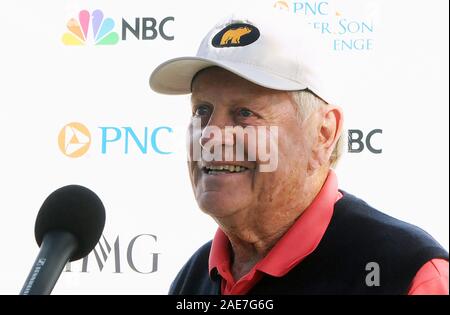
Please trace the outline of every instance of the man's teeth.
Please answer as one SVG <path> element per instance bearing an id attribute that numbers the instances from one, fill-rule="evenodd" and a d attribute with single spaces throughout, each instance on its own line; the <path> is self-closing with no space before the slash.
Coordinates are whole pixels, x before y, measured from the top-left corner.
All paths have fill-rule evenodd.
<path id="1" fill-rule="evenodd" d="M 232 173 L 237 173 L 246 171 L 248 168 L 241 166 L 227 165 L 223 165 L 221 166 L 209 166 L 205 167 L 206 172 L 209 174 Z"/>

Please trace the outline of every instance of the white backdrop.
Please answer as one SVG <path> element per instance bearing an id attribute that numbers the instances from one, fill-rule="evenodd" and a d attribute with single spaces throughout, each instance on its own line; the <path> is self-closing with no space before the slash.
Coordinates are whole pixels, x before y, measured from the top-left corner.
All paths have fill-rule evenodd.
<path id="1" fill-rule="evenodd" d="M 242 1 L 197 0 L 193 1 L 30 1 L 0 1 L 0 129 L 2 138 L 0 172 L 0 294 L 15 294 L 19 292 L 38 251 L 34 238 L 34 220 L 41 203 L 55 188 L 74 183 L 84 185 L 96 192 L 106 205 L 107 217 L 104 235 L 111 249 L 104 257 L 97 245 L 100 262 L 91 254 L 85 271 L 81 262 L 72 263 L 70 272 L 64 272 L 54 290 L 54 294 L 165 294 L 178 270 L 196 249 L 212 237 L 216 228 L 214 221 L 199 211 L 193 197 L 187 173 L 184 144 L 185 130 L 190 114 L 188 96 L 165 96 L 156 94 L 148 88 L 148 77 L 153 68 L 168 58 L 194 54 L 201 39 L 212 26 Z M 361 153 L 346 153 L 337 169 L 340 188 L 357 195 L 384 212 L 424 228 L 448 250 L 449 199 L 448 186 L 448 113 L 449 109 L 448 80 L 448 1 L 431 1 L 391 0 L 387 1 L 357 0 L 299 1 L 246 0 L 244 5 L 252 10 L 267 9 L 284 10 L 310 22 L 329 49 L 328 69 L 333 79 L 335 97 L 344 109 L 346 129 L 359 129 L 366 135 L 372 130 L 381 128 L 382 134 L 373 135 L 372 145 L 383 152 L 376 155 L 365 148 Z M 67 46 L 60 40 L 67 31 L 66 23 L 83 9 L 92 13 L 97 8 L 114 21 L 118 39 L 115 45 L 94 45 L 90 32 L 84 46 Z M 58 137 L 63 127 L 72 122 L 80 122 L 90 131 L 90 146 L 85 154 L 75 159 L 64 155 L 58 145 Z M 160 36 L 152 40 L 135 39 L 128 31 L 126 41 L 122 37 L 122 18 L 130 24 L 151 17 L 158 22 L 169 16 L 175 19 L 165 24 L 163 31 L 175 40 L 166 40 Z M 129 152 L 125 153 L 125 127 L 143 140 L 146 127 L 149 139 L 156 128 L 163 127 L 156 135 L 156 149 L 173 152 L 167 155 L 160 154 L 150 145 L 144 154 L 129 137 Z M 105 129 L 107 140 L 113 139 L 116 131 L 122 130 L 122 138 L 105 143 L 106 152 L 102 152 L 102 133 Z M 342 49 L 342 41 L 356 43 L 356 47 Z M 322 34 L 324 22 L 329 24 L 330 34 Z"/>

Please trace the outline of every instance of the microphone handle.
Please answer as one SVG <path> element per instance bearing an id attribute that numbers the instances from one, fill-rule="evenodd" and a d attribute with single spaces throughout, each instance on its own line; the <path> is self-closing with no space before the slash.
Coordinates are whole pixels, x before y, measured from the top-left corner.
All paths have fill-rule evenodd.
<path id="1" fill-rule="evenodd" d="M 70 232 L 59 230 L 49 232 L 44 236 L 39 253 L 34 263 L 22 289 L 19 295 L 49 295 L 53 289 L 63 269 L 78 246 L 76 238 Z"/>

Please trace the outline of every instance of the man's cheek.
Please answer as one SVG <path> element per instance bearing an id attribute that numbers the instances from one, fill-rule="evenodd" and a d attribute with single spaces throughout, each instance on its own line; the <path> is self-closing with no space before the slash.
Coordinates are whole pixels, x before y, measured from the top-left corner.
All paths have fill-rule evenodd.
<path id="1" fill-rule="evenodd" d="M 201 149 L 200 140 L 202 133 L 201 125 L 201 121 L 197 119 L 193 119 L 188 128 L 186 135 L 186 148 L 188 155 L 188 160 L 191 161 L 200 161 L 201 159 Z"/>
<path id="2" fill-rule="evenodd" d="M 277 125 L 268 127 L 258 128 L 257 147 L 257 153 L 259 164 L 259 168 L 260 172 L 273 172 L 277 170 L 279 161 L 279 152 L 278 129 Z"/>

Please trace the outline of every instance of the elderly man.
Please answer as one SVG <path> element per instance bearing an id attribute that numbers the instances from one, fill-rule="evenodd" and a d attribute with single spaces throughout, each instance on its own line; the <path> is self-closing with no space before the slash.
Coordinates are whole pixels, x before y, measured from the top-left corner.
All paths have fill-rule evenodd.
<path id="1" fill-rule="evenodd" d="M 189 172 L 195 196 L 200 208 L 217 222 L 219 227 L 213 240 L 199 249 L 184 266 L 171 286 L 170 294 L 448 294 L 448 253 L 427 233 L 416 227 L 383 214 L 351 194 L 338 189 L 337 179 L 332 167 L 340 156 L 340 139 L 343 127 L 343 114 L 340 108 L 331 104 L 310 58 L 315 54 L 306 38 L 293 31 L 286 35 L 287 26 L 284 20 L 268 16 L 240 17 L 234 15 L 211 30 L 200 45 L 197 56 L 173 59 L 162 64 L 151 74 L 150 83 L 153 90 L 167 94 L 191 94 L 192 122 L 191 126 Z M 267 162 L 251 147 L 248 139 L 237 140 L 237 135 L 219 135 L 206 131 L 213 127 L 223 131 L 229 127 L 263 127 L 268 130 L 256 143 L 272 141 L 276 129 L 276 168 L 262 171 Z M 197 144 L 212 153 L 220 148 L 235 147 L 243 142 L 245 160 L 236 159 L 237 149 L 231 159 L 225 159 L 222 151 L 212 159 L 193 158 L 193 148 Z M 196 121 L 200 127 L 200 133 L 192 127 Z"/>

